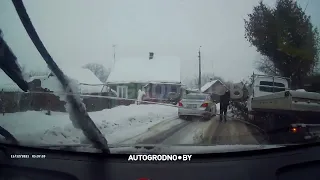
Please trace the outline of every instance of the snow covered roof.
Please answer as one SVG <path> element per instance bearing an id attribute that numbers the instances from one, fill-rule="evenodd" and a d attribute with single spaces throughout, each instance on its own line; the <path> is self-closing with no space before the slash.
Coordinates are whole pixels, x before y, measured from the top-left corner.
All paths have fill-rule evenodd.
<path id="1" fill-rule="evenodd" d="M 219 80 L 214 80 L 209 82 L 208 82 L 203 86 L 201 88 L 201 92 L 205 92 L 207 90 L 213 85 L 218 82 L 221 82 L 219 83 L 224 84 Z"/>
<path id="2" fill-rule="evenodd" d="M 156 56 L 152 59 L 150 61 L 146 55 L 146 58 L 133 58 L 121 59 L 115 62 L 113 69 L 112 69 L 108 78 L 107 83 L 135 83 L 133 82 L 142 83 L 181 83 L 180 74 L 180 58 L 176 57 L 158 57 Z"/>
<path id="3" fill-rule="evenodd" d="M 4 71 L 0 69 L 0 91 L 9 92 L 23 92 L 11 79 Z"/>
<path id="4" fill-rule="evenodd" d="M 36 76 L 38 77 L 33 77 L 29 79 L 29 82 L 35 79 L 39 79 L 41 82 L 41 86 L 42 88 L 46 88 L 51 91 L 56 92 L 63 92 L 63 90 L 61 87 L 61 85 L 57 78 L 53 76 L 47 77 L 49 76 Z M 99 83 L 101 84 L 91 84 L 93 85 L 87 84 L 82 84 L 76 81 L 78 83 L 79 87 L 79 93 L 83 94 L 100 93 L 103 87 L 103 91 L 101 92 L 109 92 L 110 90 L 110 88 L 106 86 L 104 88 L 101 82 Z"/>
<path id="5" fill-rule="evenodd" d="M 83 94 L 100 93 L 103 88 L 103 92 L 109 92 L 110 88 L 106 87 L 107 86 L 103 87 L 103 83 L 89 70 L 81 67 L 60 67 L 65 74 L 71 79 L 77 81 L 75 82 L 79 84 L 79 92 Z M 36 76 L 29 79 L 29 82 L 33 80 L 33 79 L 37 79 L 41 80 L 41 87 L 49 89 L 50 91 L 57 92 L 62 92 L 61 85 L 57 78 L 53 76 L 47 77 L 49 76 Z"/>
<path id="6" fill-rule="evenodd" d="M 88 84 L 102 84 L 102 82 L 95 76 L 93 72 L 88 69 L 87 69 L 80 67 L 75 66 L 71 67 L 62 66 L 61 69 L 68 77 L 73 79 L 79 82 L 79 83 Z"/>

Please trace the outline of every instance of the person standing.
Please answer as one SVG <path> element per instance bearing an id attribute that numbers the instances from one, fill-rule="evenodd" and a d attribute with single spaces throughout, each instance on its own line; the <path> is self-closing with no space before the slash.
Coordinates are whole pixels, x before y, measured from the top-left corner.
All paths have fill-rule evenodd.
<path id="1" fill-rule="evenodd" d="M 226 90 L 224 94 L 220 97 L 220 121 L 223 121 L 223 117 L 225 122 L 227 120 L 226 115 L 227 117 L 227 113 L 228 107 L 230 103 L 230 91 L 228 90 Z"/>

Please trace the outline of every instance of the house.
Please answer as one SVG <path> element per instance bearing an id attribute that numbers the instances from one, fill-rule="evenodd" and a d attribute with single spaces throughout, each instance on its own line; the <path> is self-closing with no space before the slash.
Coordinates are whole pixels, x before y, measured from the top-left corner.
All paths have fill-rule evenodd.
<path id="1" fill-rule="evenodd" d="M 68 76 L 73 83 L 75 83 L 78 89 L 73 93 L 78 93 L 82 95 L 83 102 L 84 102 L 88 111 L 96 111 L 104 109 L 113 107 L 114 102 L 108 98 L 95 97 L 94 95 L 111 96 L 115 97 L 117 96 L 115 91 L 113 91 L 99 80 L 90 70 L 79 67 L 60 67 L 66 76 Z M 46 76 L 39 76 L 31 77 L 29 80 L 30 91 L 37 92 L 53 92 L 53 94 L 37 93 L 33 94 L 34 106 L 38 107 L 35 109 L 45 108 L 49 109 L 53 111 L 65 111 L 65 99 L 60 99 L 60 95 L 65 93 L 59 81 L 53 73 L 50 73 Z"/>
<path id="2" fill-rule="evenodd" d="M 90 70 L 82 68 L 83 67 L 60 67 L 65 74 L 66 75 L 75 83 L 77 84 L 79 88 L 77 92 L 81 94 L 97 94 L 101 93 L 106 90 L 105 84 L 100 81 Z M 53 92 L 63 92 L 60 83 L 53 73 L 49 73 L 49 75 L 41 78 L 41 87 L 49 90 Z M 40 77 L 36 77 L 34 78 L 38 78 Z"/>
<path id="3" fill-rule="evenodd" d="M 176 57 L 153 57 L 153 53 L 149 53 L 150 56 L 145 58 L 133 58 L 121 59 L 115 62 L 114 66 L 111 71 L 107 81 L 108 86 L 117 91 L 119 97 L 123 98 L 132 99 L 137 99 L 139 89 L 145 90 L 147 99 L 155 99 L 159 100 L 166 99 L 169 92 L 179 92 L 181 87 L 180 70 L 180 59 Z"/>
<path id="4" fill-rule="evenodd" d="M 214 80 L 210 79 L 210 81 L 206 83 L 206 84 L 201 87 L 201 92 L 204 93 L 212 94 L 213 99 L 218 102 L 219 102 L 221 94 L 222 95 L 228 89 L 227 87 L 222 81 L 218 80 Z"/>

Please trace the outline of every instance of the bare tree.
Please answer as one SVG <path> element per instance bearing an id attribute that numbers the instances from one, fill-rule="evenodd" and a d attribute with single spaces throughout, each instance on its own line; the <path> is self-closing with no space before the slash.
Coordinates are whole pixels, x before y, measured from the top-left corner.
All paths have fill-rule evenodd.
<path id="1" fill-rule="evenodd" d="M 88 69 L 94 73 L 98 78 L 100 81 L 105 82 L 106 82 L 107 79 L 109 75 L 110 71 L 110 69 L 105 68 L 102 64 L 94 63 L 89 63 L 82 67 L 84 68 L 87 69 Z"/>

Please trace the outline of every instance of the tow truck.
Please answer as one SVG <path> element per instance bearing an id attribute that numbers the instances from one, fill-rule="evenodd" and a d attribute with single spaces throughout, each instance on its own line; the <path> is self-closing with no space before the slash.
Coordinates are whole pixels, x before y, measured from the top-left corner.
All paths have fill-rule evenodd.
<path id="1" fill-rule="evenodd" d="M 253 74 L 252 82 L 248 89 L 249 91 L 249 96 L 246 103 L 247 116 L 247 120 L 251 123 L 261 128 L 268 136 L 270 141 L 274 143 L 298 143 L 318 140 L 320 136 L 320 94 L 315 92 L 308 92 L 304 90 L 291 90 L 289 87 L 291 79 L 279 76 L 270 76 Z"/>

